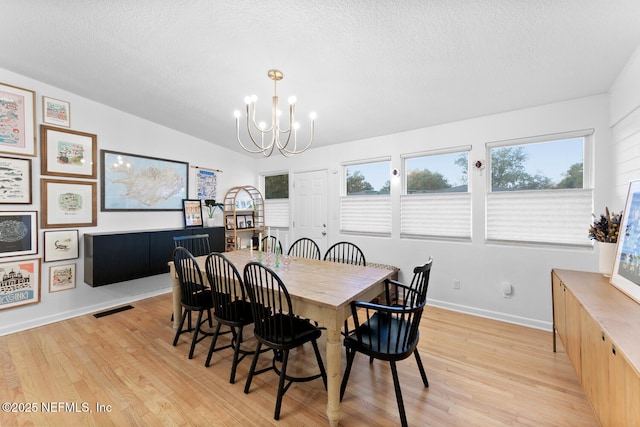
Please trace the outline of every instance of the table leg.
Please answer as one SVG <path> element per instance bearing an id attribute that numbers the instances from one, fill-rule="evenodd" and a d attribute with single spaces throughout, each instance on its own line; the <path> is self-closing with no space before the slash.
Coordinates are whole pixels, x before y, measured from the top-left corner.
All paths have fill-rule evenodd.
<path id="1" fill-rule="evenodd" d="M 172 286 L 173 308 L 173 328 L 177 330 L 179 328 L 181 319 L 182 313 L 180 290 L 180 284 L 174 269 L 171 265 L 170 269 L 170 273 L 172 280 Z"/>
<path id="2" fill-rule="evenodd" d="M 339 426 L 340 408 L 341 358 L 341 345 L 340 340 L 341 336 L 339 326 L 338 329 L 327 329 L 326 360 L 327 358 L 327 391 L 328 397 L 327 414 L 330 426 Z"/>

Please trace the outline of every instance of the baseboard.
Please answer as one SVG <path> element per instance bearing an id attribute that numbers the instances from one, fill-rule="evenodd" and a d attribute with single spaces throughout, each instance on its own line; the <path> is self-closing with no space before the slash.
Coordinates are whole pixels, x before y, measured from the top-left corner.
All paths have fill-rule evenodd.
<path id="1" fill-rule="evenodd" d="M 8 335 L 14 333 L 76 317 L 108 309 L 122 305 L 164 294 L 172 292 L 172 288 L 160 289 L 141 294 L 128 296 L 123 298 L 107 301 L 107 302 L 90 306 L 84 306 L 76 310 L 70 310 L 52 315 L 29 320 L 23 322 L 13 323 L 6 327 L 0 327 L 0 336 Z M 170 311 L 170 307 L 167 309 Z"/>
<path id="2" fill-rule="evenodd" d="M 552 331 L 552 323 L 535 319 L 488 310 L 481 309 L 476 307 L 467 306 L 438 300 L 428 299 L 427 304 L 437 307 L 458 312 L 505 322 L 518 325 L 546 331 Z"/>

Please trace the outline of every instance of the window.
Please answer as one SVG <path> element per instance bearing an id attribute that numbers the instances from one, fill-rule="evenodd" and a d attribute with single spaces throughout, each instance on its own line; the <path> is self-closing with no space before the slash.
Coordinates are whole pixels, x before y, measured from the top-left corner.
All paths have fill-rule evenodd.
<path id="1" fill-rule="evenodd" d="M 470 146 L 403 156 L 403 160 L 405 175 L 405 193 L 401 197 L 401 236 L 425 236 L 443 238 L 471 239 L 471 195 L 468 190 L 468 163 Z"/>
<path id="2" fill-rule="evenodd" d="M 500 241 L 588 246 L 590 242 L 585 231 L 585 224 L 590 224 L 593 201 L 593 193 L 590 187 L 591 179 L 590 161 L 592 129 L 560 134 L 487 144 L 487 152 L 490 164 L 489 185 L 486 207 L 486 236 L 488 241 Z"/>
<path id="3" fill-rule="evenodd" d="M 366 162 L 348 164 L 344 166 L 345 178 L 345 196 L 340 199 L 340 231 L 374 234 L 382 234 L 387 235 L 391 233 L 391 208 L 390 187 L 390 158 L 383 159 Z"/>
<path id="4" fill-rule="evenodd" d="M 265 210 L 265 225 L 273 227 L 289 227 L 289 174 L 279 174 L 275 175 L 264 176 Z"/>

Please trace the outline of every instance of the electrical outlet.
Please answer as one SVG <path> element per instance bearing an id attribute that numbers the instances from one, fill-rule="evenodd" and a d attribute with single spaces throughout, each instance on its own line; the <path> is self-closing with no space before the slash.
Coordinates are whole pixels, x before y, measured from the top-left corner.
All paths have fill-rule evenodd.
<path id="1" fill-rule="evenodd" d="M 460 287 L 461 283 L 460 280 L 454 280 L 453 283 L 453 289 L 460 289 Z"/>

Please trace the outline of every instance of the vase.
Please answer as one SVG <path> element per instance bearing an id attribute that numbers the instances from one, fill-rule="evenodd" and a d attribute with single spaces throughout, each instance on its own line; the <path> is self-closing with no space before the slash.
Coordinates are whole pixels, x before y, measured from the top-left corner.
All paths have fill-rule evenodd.
<path id="1" fill-rule="evenodd" d="M 611 275 L 613 268 L 615 256 L 616 248 L 616 243 L 598 242 L 599 252 L 599 272 L 608 277 Z"/>

